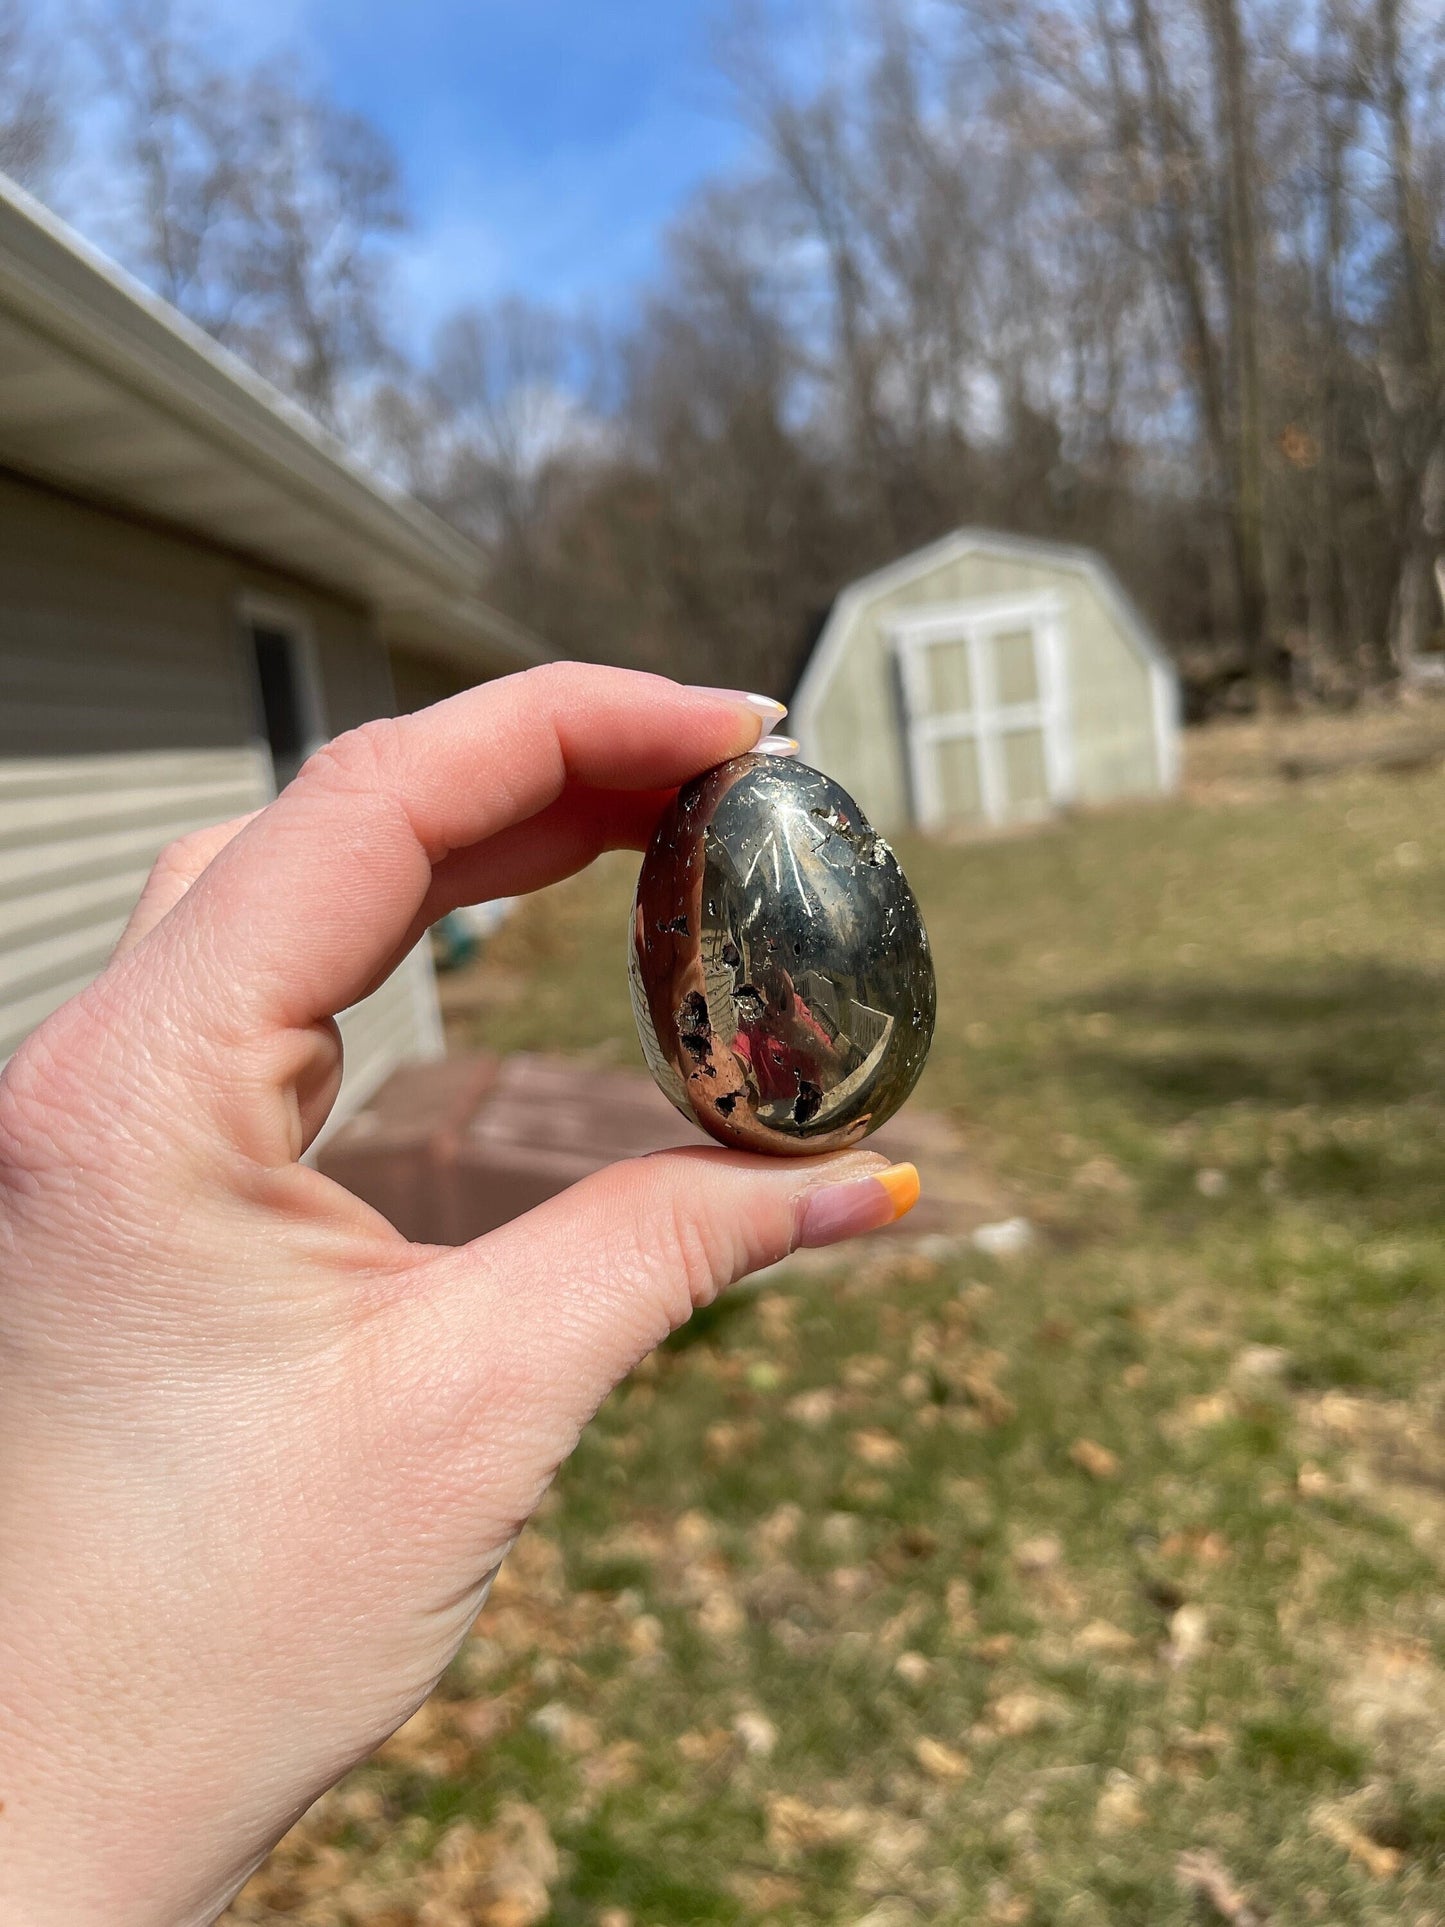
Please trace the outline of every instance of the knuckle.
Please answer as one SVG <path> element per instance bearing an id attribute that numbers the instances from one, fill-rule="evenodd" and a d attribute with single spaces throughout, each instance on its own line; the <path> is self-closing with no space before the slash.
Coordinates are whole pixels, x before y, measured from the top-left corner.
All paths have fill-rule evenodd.
<path id="1" fill-rule="evenodd" d="M 350 795 L 387 791 L 400 756 L 403 719 L 378 717 L 330 740 L 309 757 L 295 780 L 300 788 L 329 790 Z"/>
<path id="2" fill-rule="evenodd" d="M 202 832 L 193 832 L 172 840 L 163 847 L 152 865 L 147 887 L 166 884 L 178 879 L 189 879 L 197 870 L 204 845 Z"/>
<path id="3" fill-rule="evenodd" d="M 670 1233 L 664 1247 L 669 1255 L 671 1273 L 678 1286 L 680 1313 L 673 1326 L 681 1325 L 693 1311 L 709 1306 L 724 1287 L 733 1281 L 738 1268 L 735 1242 L 709 1214 L 696 1211 L 689 1203 L 675 1199 L 671 1207 Z"/>
<path id="4" fill-rule="evenodd" d="M 75 1122 L 74 1083 L 66 1068 L 72 1050 L 84 1047 L 85 1040 L 74 1035 L 78 1018 L 74 1004 L 68 1004 L 21 1043 L 0 1074 L 0 1176 L 10 1183 L 27 1176 L 36 1177 L 59 1164 L 67 1163 Z"/>
<path id="5" fill-rule="evenodd" d="M 528 698 L 545 705 L 577 679 L 577 665 L 567 663 L 551 661 L 529 667 L 518 674 L 518 684 Z"/>

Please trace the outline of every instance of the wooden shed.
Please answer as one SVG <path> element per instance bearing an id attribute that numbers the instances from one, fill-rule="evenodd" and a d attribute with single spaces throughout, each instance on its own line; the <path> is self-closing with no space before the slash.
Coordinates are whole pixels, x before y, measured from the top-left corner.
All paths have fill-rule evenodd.
<path id="1" fill-rule="evenodd" d="M 102 966 L 159 850 L 178 835 L 262 805 L 323 739 L 357 723 L 536 661 L 543 652 L 477 598 L 484 565 L 477 549 L 358 464 L 316 424 L 20 192 L 0 179 L 0 1059 Z M 384 987 L 341 1019 L 348 1066 L 337 1120 L 365 1100 L 399 1061 L 440 1053 L 441 1034 L 429 956 L 421 948 Z"/>
<path id="2" fill-rule="evenodd" d="M 1161 646 L 1102 559 L 1083 549 L 965 528 L 851 585 L 839 596 L 799 683 L 791 715 L 804 753 L 851 791 L 879 828 L 1001 825 L 1044 816 L 1057 808 L 1167 792 L 1178 782 L 1178 693 L 1175 672 Z"/>

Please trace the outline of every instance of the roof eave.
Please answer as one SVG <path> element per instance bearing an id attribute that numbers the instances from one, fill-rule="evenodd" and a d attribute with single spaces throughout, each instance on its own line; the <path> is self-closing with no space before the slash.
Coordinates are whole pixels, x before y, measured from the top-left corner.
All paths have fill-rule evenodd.
<path id="1" fill-rule="evenodd" d="M 421 623 L 462 651 L 519 666 L 549 657 L 547 646 L 479 600 L 482 558 L 473 545 L 421 505 L 357 463 L 334 436 L 239 360 L 76 234 L 23 190 L 0 175 L 0 306 L 101 377 L 240 463 L 279 497 L 328 517 L 349 536 L 382 557 L 404 584 L 396 597 L 382 597 L 377 611 L 383 629 Z M 351 585 L 317 577 L 326 587 L 344 591 Z"/>

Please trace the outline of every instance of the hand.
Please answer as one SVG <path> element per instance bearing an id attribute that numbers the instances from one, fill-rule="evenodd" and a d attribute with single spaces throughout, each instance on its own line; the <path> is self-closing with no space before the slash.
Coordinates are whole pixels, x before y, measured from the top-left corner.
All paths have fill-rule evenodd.
<path id="1" fill-rule="evenodd" d="M 462 1639 L 504 1554 L 601 1400 L 639 1359 L 727 1283 L 793 1249 L 888 1223 L 917 1193 L 910 1170 L 866 1153 L 794 1163 L 684 1150 L 613 1167 L 466 1249 L 418 1248 L 300 1159 L 334 1103 L 342 1062 L 334 1015 L 379 983 L 432 921 L 456 904 L 536 888 L 581 867 L 603 848 L 643 845 L 669 791 L 701 769 L 752 746 L 761 725 L 742 699 L 619 671 L 556 665 L 476 690 L 414 717 L 369 725 L 322 749 L 278 801 L 251 819 L 185 841 L 162 857 L 116 956 L 98 980 L 28 1039 L 0 1083 L 0 1918 L 24 1927 L 172 1927 L 211 1920 L 293 1818 L 420 1704 Z"/>

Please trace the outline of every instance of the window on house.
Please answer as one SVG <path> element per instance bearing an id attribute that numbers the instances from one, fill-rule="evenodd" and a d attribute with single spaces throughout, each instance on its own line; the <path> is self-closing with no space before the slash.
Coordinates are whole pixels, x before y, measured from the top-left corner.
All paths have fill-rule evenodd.
<path id="1" fill-rule="evenodd" d="M 310 753 L 325 739 L 324 717 L 313 646 L 300 621 L 277 609 L 252 605 L 243 610 L 242 622 L 253 674 L 258 732 L 269 749 L 277 791 L 290 781 Z"/>

